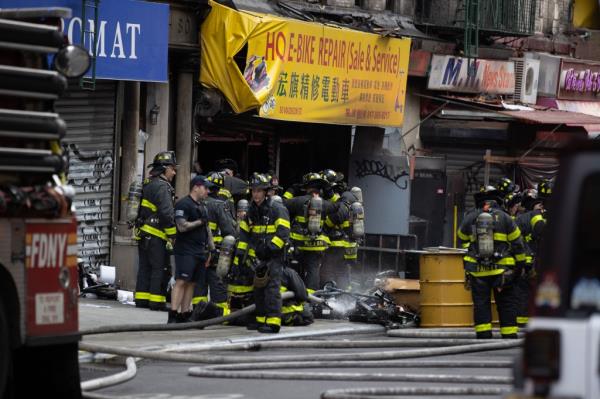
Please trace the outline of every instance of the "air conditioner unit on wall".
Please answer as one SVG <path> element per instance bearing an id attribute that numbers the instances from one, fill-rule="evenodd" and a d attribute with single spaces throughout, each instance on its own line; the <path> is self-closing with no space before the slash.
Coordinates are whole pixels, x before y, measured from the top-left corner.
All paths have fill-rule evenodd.
<path id="1" fill-rule="evenodd" d="M 515 62 L 515 92 L 513 96 L 513 101 L 529 104 L 535 104 L 537 99 L 538 86 L 540 62 L 539 60 L 528 58 L 514 58 L 510 59 Z"/>

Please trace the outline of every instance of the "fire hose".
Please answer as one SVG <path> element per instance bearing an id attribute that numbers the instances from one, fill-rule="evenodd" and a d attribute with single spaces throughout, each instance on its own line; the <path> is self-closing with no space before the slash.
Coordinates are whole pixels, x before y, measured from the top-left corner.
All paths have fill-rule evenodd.
<path id="1" fill-rule="evenodd" d="M 480 361 L 448 360 L 437 361 L 419 360 L 401 360 L 418 358 L 514 348 L 522 345 L 522 340 L 474 340 L 474 332 L 460 331 L 407 329 L 388 331 L 387 336 L 404 339 L 392 339 L 378 342 L 365 340 L 343 341 L 279 341 L 232 343 L 217 343 L 195 350 L 203 352 L 219 351 L 309 348 L 329 349 L 344 348 L 392 348 L 417 346 L 426 348 L 416 349 L 334 354 L 286 355 L 269 356 L 270 363 L 255 363 L 256 358 L 252 356 L 170 353 L 187 349 L 181 347 L 165 352 L 123 348 L 85 343 L 80 343 L 80 350 L 174 362 L 203 363 L 204 367 L 191 367 L 187 373 L 191 376 L 210 378 L 238 378 L 261 379 L 376 381 L 432 382 L 495 385 L 488 387 L 436 387 L 414 388 L 410 387 L 331 390 L 323 393 L 322 398 L 373 398 L 379 395 L 497 395 L 509 392 L 512 377 L 444 374 L 378 373 L 341 373 L 297 371 L 302 368 L 316 368 L 403 367 L 420 368 L 424 367 L 449 368 L 461 367 L 510 368 L 513 362 L 507 360 L 493 361 L 488 360 Z M 111 326 L 83 331 L 84 334 L 130 331 L 140 331 L 149 326 L 151 331 L 187 329 L 219 324 L 255 310 L 251 306 L 227 316 L 208 320 L 177 325 L 139 325 Z M 97 398 L 112 397 L 84 392 L 84 397 Z M 283 294 L 290 298 L 294 293 L 288 292 Z M 291 367 L 295 371 L 280 371 Z"/>

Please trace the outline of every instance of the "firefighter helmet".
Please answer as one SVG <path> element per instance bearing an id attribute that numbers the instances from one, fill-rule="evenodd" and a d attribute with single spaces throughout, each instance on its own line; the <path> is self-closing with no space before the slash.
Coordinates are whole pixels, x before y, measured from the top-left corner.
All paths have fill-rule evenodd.
<path id="1" fill-rule="evenodd" d="M 538 198 L 538 194 L 536 189 L 528 189 L 523 192 L 522 199 L 522 206 L 527 210 L 533 210 L 533 207 L 537 204 L 542 202 L 542 200 Z"/>
<path id="2" fill-rule="evenodd" d="M 303 186 L 306 188 L 316 188 L 320 189 L 329 186 L 329 182 L 319 173 L 314 172 L 310 172 L 303 176 Z"/>
<path id="3" fill-rule="evenodd" d="M 160 167 L 173 166 L 177 166 L 175 155 L 174 151 L 164 151 L 156 154 L 153 161 L 154 162 L 147 166 L 149 167 L 157 168 Z"/>
<path id="4" fill-rule="evenodd" d="M 254 189 L 256 188 L 261 189 L 267 190 L 271 187 L 270 178 L 268 175 L 255 172 L 250 178 L 249 183 L 250 187 Z"/>
<path id="5" fill-rule="evenodd" d="M 220 188 L 224 188 L 225 177 L 223 173 L 221 172 L 210 172 L 207 177 L 208 182 L 209 181 Z"/>
<path id="6" fill-rule="evenodd" d="M 551 196 L 553 187 L 553 181 L 549 179 L 543 179 L 538 185 L 538 198 L 543 200 L 547 199 Z"/>
<path id="7" fill-rule="evenodd" d="M 506 209 L 510 209 L 511 208 L 515 205 L 522 202 L 523 197 L 522 193 L 518 192 L 512 192 L 514 193 L 510 193 L 504 197 L 504 204 Z"/>
<path id="8" fill-rule="evenodd" d="M 502 197 L 499 191 L 493 186 L 481 186 L 479 192 L 474 194 L 474 198 L 475 202 L 477 208 L 479 208 L 483 205 L 485 201 L 495 201 L 499 204 L 503 203 L 502 202 Z"/>
<path id="9" fill-rule="evenodd" d="M 517 187 L 515 183 L 510 179 L 506 177 L 502 177 L 498 182 L 496 185 L 496 188 L 500 193 L 503 197 L 505 197 L 509 194 L 514 192 L 517 191 Z"/>

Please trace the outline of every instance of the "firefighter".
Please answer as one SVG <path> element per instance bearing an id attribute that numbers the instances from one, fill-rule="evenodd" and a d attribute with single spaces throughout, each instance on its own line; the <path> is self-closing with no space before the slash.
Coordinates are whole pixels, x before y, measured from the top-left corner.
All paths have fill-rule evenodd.
<path id="1" fill-rule="evenodd" d="M 176 231 L 174 216 L 174 190 L 170 183 L 176 174 L 177 163 L 173 152 L 159 152 L 154 158 L 150 172 L 150 178 L 145 182 L 142 192 L 142 197 L 136 223 L 135 236 L 138 241 L 139 261 L 135 295 L 136 307 L 149 308 L 153 310 L 166 310 L 166 298 L 167 286 L 170 275 L 169 253 L 172 249 Z"/>
<path id="2" fill-rule="evenodd" d="M 285 201 L 285 205 L 289 211 L 292 222 L 292 230 L 290 235 L 294 248 L 294 255 L 298 263 L 298 272 L 307 286 L 309 293 L 312 293 L 320 288 L 320 271 L 323 254 L 330 244 L 330 240 L 323 232 L 323 221 L 325 217 L 334 213 L 337 208 L 334 204 L 321 198 L 321 191 L 330 185 L 319 173 L 307 173 L 303 178 L 303 187 L 306 192 L 305 195 L 294 197 Z"/>
<path id="3" fill-rule="evenodd" d="M 330 241 L 330 246 L 325 252 L 323 259 L 323 266 L 321 270 L 321 285 L 333 280 L 339 288 L 350 289 L 350 274 L 352 267 L 356 262 L 357 254 L 357 242 L 353 232 L 352 205 L 359 200 L 347 187 L 343 180 L 344 176 L 330 169 L 327 169 L 319 173 L 330 183 L 330 188 L 324 191 L 324 198 L 337 204 L 336 212 L 325 217 L 324 230 Z"/>
<path id="4" fill-rule="evenodd" d="M 311 324 L 315 321 L 312 312 L 307 305 L 308 299 L 308 292 L 304 283 L 296 271 L 288 267 L 284 267 L 282 275 L 281 292 L 291 291 L 295 293 L 294 298 L 285 300 L 282 305 L 282 324 L 288 326 L 306 326 Z"/>
<path id="5" fill-rule="evenodd" d="M 179 200 L 175 206 L 175 220 L 177 228 L 177 237 L 173 251 L 175 259 L 175 285 L 173 289 L 171 300 L 171 310 L 169 314 L 168 323 L 188 322 L 192 313 L 190 308 L 195 287 L 206 273 L 206 266 L 210 263 L 211 252 L 214 248 L 214 243 L 208 226 L 209 214 L 205 201 L 213 184 L 201 175 L 196 175 L 191 182 L 189 195 Z"/>
<path id="6" fill-rule="evenodd" d="M 501 177 L 496 185 L 496 188 L 502 198 L 504 198 L 510 194 L 518 191 L 518 187 L 512 180 L 507 177 Z"/>
<path id="7" fill-rule="evenodd" d="M 278 333 L 281 325 L 281 295 L 280 291 L 284 256 L 290 233 L 290 224 L 288 211 L 279 201 L 271 201 L 266 195 L 270 187 L 269 177 L 264 174 L 254 173 L 250 180 L 250 187 L 252 191 L 252 200 L 245 220 L 240 222 L 240 237 L 237 246 L 235 265 L 242 270 L 241 275 L 248 274 L 247 268 L 254 271 L 253 284 L 254 299 L 256 306 L 256 326 L 259 332 L 266 333 Z"/>
<path id="8" fill-rule="evenodd" d="M 506 213 L 508 213 L 515 221 L 518 216 L 520 212 L 522 200 L 522 194 L 518 192 L 512 192 L 505 196 L 503 200 L 503 207 Z"/>
<path id="9" fill-rule="evenodd" d="M 499 192 L 493 187 L 489 187 L 480 192 L 476 201 L 481 207 L 466 215 L 457 233 L 463 247 L 469 249 L 464 257 L 465 277 L 467 287 L 471 289 L 474 307 L 474 319 L 477 338 L 492 338 L 491 309 L 490 293 L 493 291 L 498 309 L 500 320 L 500 331 L 503 338 L 516 338 L 518 330 L 516 322 L 517 310 L 517 299 L 514 288 L 514 283 L 523 270 L 526 255 L 520 231 L 511 217 L 506 214 L 498 205 L 502 201 Z"/>
<path id="10" fill-rule="evenodd" d="M 228 315 L 230 311 L 227 301 L 227 289 L 223 281 L 217 274 L 217 266 L 219 262 L 219 253 L 224 237 L 230 236 L 227 240 L 228 244 L 236 238 L 237 234 L 235 220 L 233 219 L 230 202 L 220 198 L 218 193 L 223 188 L 224 182 L 224 175 L 220 172 L 212 172 L 208 174 L 207 179 L 211 184 L 210 192 L 205 201 L 208 211 L 208 217 L 209 225 L 216 248 L 211 257 L 210 263 L 204 274 L 204 279 L 196 286 L 191 304 L 196 305 L 201 301 L 207 302 L 210 289 L 210 300 L 218 307 L 222 309 L 222 315 Z"/>

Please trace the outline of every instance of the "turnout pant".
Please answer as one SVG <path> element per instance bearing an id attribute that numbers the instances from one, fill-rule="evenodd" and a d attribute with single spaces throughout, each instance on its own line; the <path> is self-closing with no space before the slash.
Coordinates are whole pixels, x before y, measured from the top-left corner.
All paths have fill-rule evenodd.
<path id="1" fill-rule="evenodd" d="M 303 280 L 307 288 L 310 293 L 320 289 L 320 271 L 323 255 L 323 251 L 307 251 L 299 250 L 299 264 L 300 270 L 296 270 Z"/>
<path id="2" fill-rule="evenodd" d="M 525 275 L 526 276 L 519 277 L 515 282 L 514 289 L 517 302 L 517 310 L 516 319 L 518 327 L 525 327 L 528 322 L 529 299 L 530 291 L 531 287 L 529 278 Z"/>
<path id="3" fill-rule="evenodd" d="M 149 308 L 155 310 L 166 310 L 166 298 L 167 288 L 171 270 L 169 253 L 166 249 L 166 243 L 163 239 L 150 235 L 143 235 L 138 244 L 139 262 L 137 277 L 135 297 L 135 302 L 137 307 Z"/>
<path id="4" fill-rule="evenodd" d="M 493 292 L 497 307 L 500 321 L 500 331 L 503 338 L 516 338 L 518 330 L 516 322 L 517 310 L 517 301 L 514 286 L 502 286 L 502 275 L 478 277 L 471 276 L 471 289 L 474 308 L 474 318 L 475 330 L 478 338 L 492 338 L 492 332 L 491 293 Z"/>
<path id="5" fill-rule="evenodd" d="M 280 288 L 283 269 L 283 262 L 281 257 L 275 257 L 268 261 L 269 278 L 265 287 L 254 287 L 254 298 L 256 306 L 256 320 L 258 324 L 266 324 L 278 330 L 281 325 L 281 314 L 282 302 Z"/>
<path id="6" fill-rule="evenodd" d="M 341 247 L 330 247 L 325 252 L 323 256 L 323 262 L 320 273 L 320 282 L 322 286 L 329 281 L 334 281 L 337 287 L 344 290 L 348 289 L 350 285 L 350 267 L 345 259 L 345 248 Z"/>
<path id="7" fill-rule="evenodd" d="M 228 315 L 229 311 L 229 308 L 227 304 L 227 289 L 224 283 L 216 274 L 216 260 L 212 259 L 209 268 L 204 267 L 199 280 L 195 286 L 192 304 L 195 305 L 200 301 L 207 302 L 210 293 L 210 301 L 223 309 Z"/>

